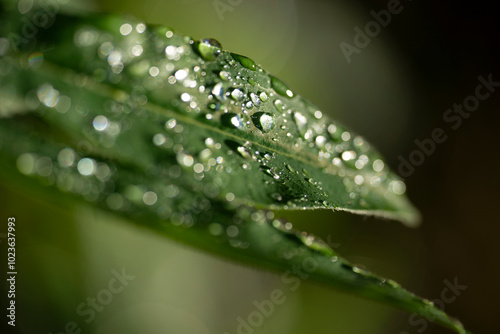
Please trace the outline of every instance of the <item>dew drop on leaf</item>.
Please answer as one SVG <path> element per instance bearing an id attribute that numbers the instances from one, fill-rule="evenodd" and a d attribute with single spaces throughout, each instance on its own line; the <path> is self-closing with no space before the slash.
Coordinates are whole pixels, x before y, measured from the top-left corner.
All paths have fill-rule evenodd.
<path id="1" fill-rule="evenodd" d="M 252 120 L 256 127 L 263 132 L 268 132 L 273 129 L 275 124 L 274 117 L 271 115 L 267 113 L 262 112 L 258 112 L 252 115 Z"/>
<path id="2" fill-rule="evenodd" d="M 226 113 L 221 116 L 221 123 L 226 126 L 232 128 L 241 129 L 239 130 L 244 129 L 244 125 L 241 119 L 237 114 L 231 113 Z"/>
<path id="3" fill-rule="evenodd" d="M 247 57 L 233 53 L 230 55 L 244 67 L 250 70 L 255 71 L 257 67 L 256 66 L 255 62 L 251 59 Z"/>
<path id="4" fill-rule="evenodd" d="M 211 38 L 206 38 L 197 43 L 196 44 L 196 49 L 203 59 L 208 60 L 214 60 L 220 55 L 222 47 L 220 43 L 216 40 Z"/>
<path id="5" fill-rule="evenodd" d="M 271 86 L 278 94 L 282 96 L 291 98 L 294 97 L 294 94 L 283 81 L 272 75 L 269 75 L 269 76 L 271 80 Z"/>
<path id="6" fill-rule="evenodd" d="M 244 94 L 241 90 L 236 88 L 237 89 L 232 90 L 231 95 L 231 96 L 234 100 L 239 101 L 243 99 L 244 95 Z"/>

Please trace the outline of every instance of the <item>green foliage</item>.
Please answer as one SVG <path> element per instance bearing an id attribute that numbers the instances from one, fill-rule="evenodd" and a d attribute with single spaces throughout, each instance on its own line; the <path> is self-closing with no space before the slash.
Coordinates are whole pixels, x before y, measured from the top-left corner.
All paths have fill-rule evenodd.
<path id="1" fill-rule="evenodd" d="M 364 139 L 330 120 L 312 104 L 298 95 L 247 57 L 227 52 L 214 40 L 195 41 L 166 27 L 152 26 L 114 16 L 70 17 L 57 16 L 54 24 L 20 46 L 21 50 L 7 50 L 0 59 L 0 126 L 1 168 L 6 180 L 26 187 L 43 197 L 53 193 L 56 199 L 70 196 L 113 212 L 174 239 L 224 257 L 278 271 L 287 271 L 298 266 L 307 272 L 311 279 L 419 314 L 461 333 L 465 332 L 462 325 L 425 300 L 418 298 L 395 283 L 352 266 L 327 245 L 313 236 L 292 230 L 292 224 L 276 217 L 272 209 L 332 209 L 396 219 L 410 225 L 418 223 L 418 213 L 404 196 L 405 186 L 386 166 L 379 155 Z M 21 32 L 20 22 L 12 18 L 2 22 L 2 36 Z"/>

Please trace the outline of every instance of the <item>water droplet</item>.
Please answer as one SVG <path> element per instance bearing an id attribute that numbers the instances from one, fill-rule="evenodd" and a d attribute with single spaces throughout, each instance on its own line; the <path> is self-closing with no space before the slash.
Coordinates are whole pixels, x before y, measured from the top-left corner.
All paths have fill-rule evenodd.
<path id="1" fill-rule="evenodd" d="M 219 77 L 223 80 L 228 81 L 230 78 L 230 73 L 226 71 L 220 71 L 219 73 Z"/>
<path id="2" fill-rule="evenodd" d="M 227 236 L 232 238 L 237 236 L 239 232 L 238 228 L 236 226 L 232 225 L 231 225 L 227 227 L 226 232 Z"/>
<path id="3" fill-rule="evenodd" d="M 143 201 L 146 205 L 150 206 L 154 205 L 157 201 L 158 198 L 156 193 L 152 191 L 148 191 L 144 193 L 143 197 Z"/>
<path id="4" fill-rule="evenodd" d="M 48 157 L 42 157 L 38 159 L 37 159 L 35 163 L 35 171 L 41 176 L 47 177 L 52 173 L 53 163 L 52 165 L 52 160 Z"/>
<path id="5" fill-rule="evenodd" d="M 172 184 L 172 185 L 167 186 L 164 192 L 165 196 L 169 198 L 175 198 L 179 193 L 179 189 L 177 186 Z"/>
<path id="6" fill-rule="evenodd" d="M 237 147 L 237 151 L 240 155 L 246 159 L 251 159 L 252 157 L 252 156 L 249 150 L 246 148 L 242 146 L 238 146 L 240 147 Z"/>
<path id="7" fill-rule="evenodd" d="M 342 154 L 342 158 L 345 162 L 346 161 L 352 160 L 356 158 L 356 152 L 352 151 L 344 151 Z"/>
<path id="8" fill-rule="evenodd" d="M 176 59 L 178 56 L 178 51 L 176 46 L 170 45 L 165 48 L 165 53 L 168 59 Z"/>
<path id="9" fill-rule="evenodd" d="M 241 119 L 237 114 L 231 113 L 226 113 L 221 116 L 221 121 L 223 125 L 239 129 L 244 129 L 244 125 Z"/>
<path id="10" fill-rule="evenodd" d="M 378 159 L 373 162 L 373 167 L 374 171 L 379 172 L 381 172 L 384 168 L 384 162 L 382 160 Z"/>
<path id="11" fill-rule="evenodd" d="M 223 228 L 220 224 L 216 223 L 212 223 L 208 226 L 208 230 L 210 234 L 217 236 L 222 234 L 223 232 Z"/>
<path id="12" fill-rule="evenodd" d="M 155 134 L 153 138 L 153 142 L 156 146 L 160 146 L 164 144 L 165 143 L 167 138 L 166 137 L 164 134 L 158 133 L 159 134 Z"/>
<path id="13" fill-rule="evenodd" d="M 59 165 L 63 167 L 69 167 L 73 165 L 76 157 L 75 158 L 75 153 L 72 149 L 68 148 L 64 148 L 66 149 L 63 149 L 58 153 L 57 158 Z"/>
<path id="14" fill-rule="evenodd" d="M 22 173 L 27 175 L 32 174 L 33 174 L 35 167 L 36 158 L 34 154 L 28 153 L 24 153 L 19 156 L 16 163 L 17 165 L 18 170 Z"/>
<path id="15" fill-rule="evenodd" d="M 45 106 L 50 107 L 55 107 L 59 100 L 59 91 L 55 90 L 50 84 L 43 84 L 37 91 L 37 95 L 39 99 Z"/>
<path id="16" fill-rule="evenodd" d="M 273 102 L 273 103 L 277 111 L 281 113 L 285 108 L 285 107 L 284 103 L 280 100 L 278 99 Z"/>
<path id="17" fill-rule="evenodd" d="M 255 62 L 251 59 L 247 57 L 240 55 L 232 53 L 231 52 L 231 56 L 237 61 L 244 67 L 253 71 L 257 70 L 256 69 L 256 65 Z"/>
<path id="18" fill-rule="evenodd" d="M 193 157 L 191 155 L 187 154 L 180 152 L 182 153 L 177 154 L 177 160 L 179 163 L 180 164 L 186 167 L 189 167 L 193 165 L 194 161 Z"/>
<path id="19" fill-rule="evenodd" d="M 129 23 L 122 24 L 119 30 L 122 35 L 125 36 L 129 35 L 132 32 L 133 28 Z"/>
<path id="20" fill-rule="evenodd" d="M 140 45 L 136 45 L 132 47 L 131 52 L 135 57 L 140 56 L 143 52 L 143 47 Z"/>
<path id="21" fill-rule="evenodd" d="M 351 134 L 347 131 L 346 131 L 342 133 L 341 137 L 343 141 L 349 141 L 351 137 Z"/>
<path id="22" fill-rule="evenodd" d="M 406 190 L 406 186 L 404 182 L 400 181 L 391 181 L 389 185 L 393 192 L 397 195 L 402 195 L 404 194 Z"/>
<path id="23" fill-rule="evenodd" d="M 155 77 L 159 75 L 160 71 L 158 67 L 154 66 L 152 66 L 149 70 L 149 74 L 153 77 Z"/>
<path id="24" fill-rule="evenodd" d="M 55 107 L 56 110 L 60 113 L 66 113 L 69 109 L 71 106 L 71 99 L 67 96 L 60 96 L 59 100 Z"/>
<path id="25" fill-rule="evenodd" d="M 231 96 L 234 100 L 239 101 L 244 98 L 244 93 L 239 89 L 235 89 L 231 91 Z"/>
<path id="26" fill-rule="evenodd" d="M 191 95 L 187 93 L 182 93 L 181 96 L 181 100 L 184 102 L 189 102 L 191 99 Z"/>
<path id="27" fill-rule="evenodd" d="M 202 173 L 204 170 L 204 165 L 200 163 L 198 163 L 193 166 L 193 168 L 194 172 L 198 174 Z"/>
<path id="28" fill-rule="evenodd" d="M 304 131 L 307 124 L 307 118 L 299 112 L 294 112 L 294 120 L 297 127 L 301 133 L 302 134 L 304 134 Z"/>
<path id="29" fill-rule="evenodd" d="M 221 101 L 225 101 L 226 100 L 226 96 L 225 96 L 223 84 L 220 82 L 214 86 L 212 90 L 212 94 L 219 100 Z"/>
<path id="30" fill-rule="evenodd" d="M 315 138 L 315 142 L 316 146 L 320 147 L 321 148 L 325 147 L 326 139 L 325 137 L 320 135 Z"/>
<path id="31" fill-rule="evenodd" d="M 280 179 L 280 175 L 275 172 L 274 169 L 268 167 L 264 167 L 263 170 L 265 173 L 271 176 L 276 180 L 278 180 Z"/>
<path id="32" fill-rule="evenodd" d="M 84 158 L 80 160 L 77 165 L 78 172 L 82 175 L 87 176 L 91 175 L 94 171 L 94 162 L 92 159 L 88 158 Z"/>
<path id="33" fill-rule="evenodd" d="M 257 128 L 263 132 L 269 132 L 274 127 L 275 123 L 273 116 L 267 113 L 261 112 L 259 112 L 252 115 L 252 120 Z"/>
<path id="34" fill-rule="evenodd" d="M 261 92 L 259 95 L 259 97 L 262 102 L 266 102 L 269 98 L 267 94 L 265 92 Z"/>
<path id="35" fill-rule="evenodd" d="M 136 30 L 139 33 L 143 33 L 146 29 L 146 25 L 143 23 L 139 23 L 138 25 L 137 23 Z"/>
<path id="36" fill-rule="evenodd" d="M 222 47 L 220 43 L 216 40 L 211 38 L 207 38 L 200 41 L 201 42 L 195 44 L 198 52 L 205 60 L 214 60 L 220 55 Z"/>
<path id="37" fill-rule="evenodd" d="M 93 127 L 98 131 L 103 131 L 107 128 L 108 124 L 108 120 L 105 116 L 101 115 L 99 115 L 95 117 L 93 121 Z"/>
<path id="38" fill-rule="evenodd" d="M 353 139 L 353 143 L 354 145 L 359 147 L 364 145 L 364 139 L 362 137 L 358 136 L 357 136 Z"/>
<path id="39" fill-rule="evenodd" d="M 174 75 L 175 75 L 176 80 L 184 80 L 188 75 L 188 70 L 184 69 L 179 69 L 181 70 L 176 71 Z"/>
<path id="40" fill-rule="evenodd" d="M 235 195 L 232 193 L 230 192 L 225 195 L 227 196 L 225 196 L 227 201 L 230 202 L 231 202 L 235 199 Z"/>
<path id="41" fill-rule="evenodd" d="M 283 81 L 272 75 L 270 75 L 271 82 L 271 86 L 279 95 L 291 98 L 294 97 L 294 94 Z"/>
<path id="42" fill-rule="evenodd" d="M 258 95 L 254 93 L 250 93 L 250 96 L 251 100 L 255 106 L 260 106 L 261 102 L 261 100 Z"/>
<path id="43" fill-rule="evenodd" d="M 176 119 L 172 118 L 168 120 L 165 124 L 165 128 L 169 129 L 173 129 L 177 124 L 177 123 Z"/>
<path id="44" fill-rule="evenodd" d="M 364 179 L 362 175 L 356 175 L 354 178 L 355 183 L 358 185 L 359 185 L 363 184 L 364 180 Z"/>

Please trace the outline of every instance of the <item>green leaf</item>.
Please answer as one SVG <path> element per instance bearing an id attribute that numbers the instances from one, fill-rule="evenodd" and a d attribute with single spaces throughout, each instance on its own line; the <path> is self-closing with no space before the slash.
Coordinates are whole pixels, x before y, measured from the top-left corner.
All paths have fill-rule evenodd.
<path id="1" fill-rule="evenodd" d="M 168 28 L 108 15 L 78 18 L 59 15 L 50 28 L 40 30 L 37 36 L 13 47 L 0 49 L 0 156 L 4 182 L 25 186 L 38 195 L 70 196 L 126 217 L 138 224 L 158 231 L 174 239 L 225 257 L 279 271 L 288 271 L 299 266 L 312 279 L 422 315 L 460 333 L 465 333 L 462 325 L 428 302 L 408 292 L 395 283 L 352 266 L 321 241 L 303 232 L 294 231 L 290 223 L 276 218 L 271 210 L 325 208 L 397 219 L 409 225 L 416 225 L 419 214 L 404 196 L 405 184 L 388 169 L 377 152 L 361 137 L 331 121 L 312 104 L 295 93 L 281 80 L 269 74 L 249 58 L 225 51 L 215 40 L 195 41 Z M 20 32 L 22 24 L 13 15 L 2 21 L 2 37 Z"/>

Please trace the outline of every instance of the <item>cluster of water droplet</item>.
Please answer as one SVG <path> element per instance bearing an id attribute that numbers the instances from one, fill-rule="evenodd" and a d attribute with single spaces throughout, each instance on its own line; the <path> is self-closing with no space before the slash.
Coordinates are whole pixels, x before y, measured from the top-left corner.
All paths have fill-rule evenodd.
<path id="1" fill-rule="evenodd" d="M 65 191 L 83 196 L 90 201 L 97 201 L 114 210 L 132 213 L 141 208 L 150 208 L 157 216 L 174 224 L 191 227 L 197 219 L 205 221 L 211 234 L 228 236 L 238 248 L 248 246 L 237 238 L 240 234 L 242 217 L 257 222 L 274 222 L 269 212 L 236 208 L 244 204 L 263 204 L 271 208 L 288 208 L 347 207 L 353 209 L 371 209 L 371 196 L 376 188 L 383 199 L 388 194 L 402 195 L 405 190 L 404 184 L 391 176 L 381 159 L 362 138 L 327 120 L 323 113 L 289 89 L 281 80 L 269 74 L 247 57 L 223 51 L 220 43 L 212 39 L 205 39 L 198 42 L 164 27 L 147 26 L 143 23 L 114 19 L 106 23 L 113 31 L 104 31 L 95 27 L 74 25 L 74 45 L 79 51 L 75 55 L 79 73 L 72 76 L 49 76 L 42 80 L 32 80 L 37 86 L 25 92 L 26 103 L 33 109 L 43 107 L 42 114 L 50 124 L 60 127 L 77 144 L 61 147 L 59 152 L 41 153 L 38 147 L 17 156 L 18 169 L 24 174 L 39 177 Z M 236 213 L 229 221 L 221 222 L 214 221 L 213 207 L 218 201 L 233 206 Z M 35 52 L 26 57 L 28 68 L 43 71 L 43 62 L 51 62 L 50 54 Z"/>

